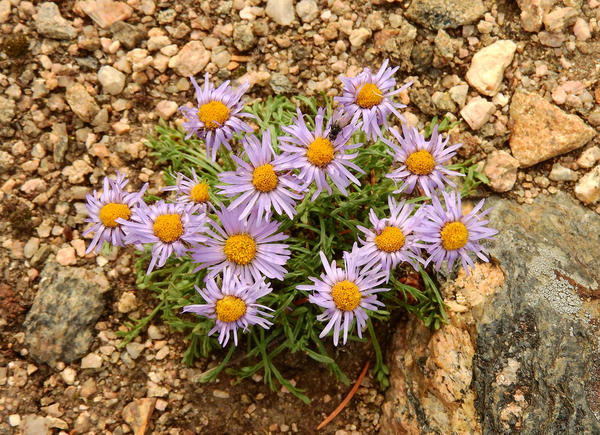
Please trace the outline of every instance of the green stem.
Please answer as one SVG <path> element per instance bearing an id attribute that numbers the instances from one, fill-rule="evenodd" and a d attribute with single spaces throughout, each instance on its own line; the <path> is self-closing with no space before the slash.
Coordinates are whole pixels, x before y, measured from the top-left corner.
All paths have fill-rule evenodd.
<path id="1" fill-rule="evenodd" d="M 203 373 L 199 376 L 199 382 L 204 383 L 209 382 L 214 380 L 218 375 L 225 367 L 233 354 L 233 353 L 236 348 L 237 347 L 231 344 L 229 350 L 227 354 L 223 360 L 218 366 L 208 370 Z"/>
<path id="2" fill-rule="evenodd" d="M 372 322 L 370 318 L 368 318 L 367 323 L 368 330 L 371 338 L 371 342 L 375 353 L 376 359 L 376 363 L 374 368 L 374 372 L 378 372 L 383 364 L 383 359 L 380 346 L 378 342 L 374 328 Z"/>

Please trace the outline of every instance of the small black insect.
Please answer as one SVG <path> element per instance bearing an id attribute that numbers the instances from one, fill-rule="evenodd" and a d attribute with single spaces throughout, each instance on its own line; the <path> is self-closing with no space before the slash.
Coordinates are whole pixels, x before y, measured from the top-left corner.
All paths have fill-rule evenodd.
<path id="1" fill-rule="evenodd" d="M 341 132 L 342 128 L 340 125 L 334 122 L 331 127 L 328 137 L 331 141 L 335 141 L 335 140 L 340 132 Z"/>

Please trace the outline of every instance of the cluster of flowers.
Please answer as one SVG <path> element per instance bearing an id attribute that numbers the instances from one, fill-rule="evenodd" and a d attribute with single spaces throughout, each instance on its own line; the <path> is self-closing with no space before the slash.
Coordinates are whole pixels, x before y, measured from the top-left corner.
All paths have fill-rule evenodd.
<path id="1" fill-rule="evenodd" d="M 403 124 L 401 132 L 387 126 L 387 118 L 391 113 L 403 120 L 398 110 L 405 106 L 390 99 L 411 84 L 396 89 L 395 68 L 387 68 L 387 60 L 375 75 L 367 67 L 355 78 L 343 78 L 343 95 L 335 98 L 340 105 L 326 123 L 324 117 L 325 109 L 319 108 L 311 131 L 299 109 L 291 125 L 282 128 L 286 135 L 278 138 L 281 154 L 275 153 L 269 130 L 258 139 L 243 118 L 253 116 L 243 112 L 242 97 L 248 85 L 233 90 L 227 81 L 215 89 L 206 75 L 203 89 L 191 78 L 196 91 L 198 107 L 179 108 L 187 119 L 183 125 L 189 137 L 194 134 L 205 141 L 208 155 L 214 160 L 221 145 L 231 150 L 230 142 L 235 134 L 242 134 L 243 157 L 233 156 L 237 170 L 219 173 L 219 193 L 231 199 L 229 206 L 214 206 L 210 200 L 210 186 L 193 171 L 192 179 L 177 173 L 176 185 L 164 189 L 176 192 L 175 203 L 160 201 L 148 206 L 142 199 L 146 186 L 139 192 L 125 193 L 126 180 L 120 173 L 115 180 L 105 179 L 102 194 L 88 194 L 89 221 L 94 225 L 86 231 L 96 233 L 88 248 L 99 250 L 104 241 L 116 246 L 152 244 L 152 257 L 147 272 L 164 265 L 169 257 L 190 255 L 199 269 L 207 269 L 204 290 L 196 287 L 206 304 L 185 306 L 183 310 L 214 319 L 215 325 L 209 334 L 219 333 L 219 342 L 225 347 L 233 332 L 234 343 L 238 343 L 237 330 L 254 325 L 269 328 L 272 309 L 257 302 L 272 290 L 268 279 L 283 280 L 286 273 L 285 265 L 291 254 L 273 214 L 294 218 L 296 202 L 303 199 L 313 182 L 316 187 L 312 196 L 312 202 L 325 190 L 331 194 L 332 188 L 327 177 L 344 196 L 351 183 L 361 185 L 353 172 L 365 174 L 354 162 L 362 143 L 350 143 L 354 133 L 361 128 L 369 140 L 382 139 L 389 147 L 398 167 L 387 176 L 401 185 L 395 193 L 410 193 L 416 188 L 431 198 L 431 203 L 416 209 L 414 204 L 388 197 L 389 214 L 381 219 L 371 208 L 370 215 L 371 228 L 357 227 L 365 235 L 355 243 L 351 251 L 343 253 L 343 268 L 319 253 L 325 271 L 319 278 L 311 277 L 312 284 L 296 286 L 299 290 L 310 292 L 309 301 L 325 309 L 318 319 L 327 322 L 321 337 L 333 330 L 333 341 L 337 346 L 341 332 L 344 344 L 355 318 L 359 337 L 365 325 L 368 311 L 383 306 L 376 293 L 389 290 L 380 286 L 389 281 L 392 270 L 403 261 L 416 268 L 433 263 L 438 270 L 446 260 L 449 270 L 458 258 L 466 269 L 473 264 L 470 252 L 487 262 L 486 252 L 479 242 L 496 234 L 483 218 L 490 210 L 481 211 L 483 200 L 468 214 L 463 217 L 460 194 L 444 192 L 445 184 L 455 186 L 447 176 L 461 175 L 444 167 L 461 144 L 447 146 L 448 141 L 435 130 L 427 141 L 416 129 Z M 383 137 L 385 130 L 390 132 L 392 140 Z M 437 191 L 443 196 L 444 205 L 438 200 Z"/>

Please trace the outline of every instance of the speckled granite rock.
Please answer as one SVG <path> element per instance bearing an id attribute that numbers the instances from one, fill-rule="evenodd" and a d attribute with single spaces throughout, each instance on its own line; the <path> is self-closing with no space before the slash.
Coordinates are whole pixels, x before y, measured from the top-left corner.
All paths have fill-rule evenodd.
<path id="1" fill-rule="evenodd" d="M 391 385 L 384 408 L 381 433 L 481 433 L 485 434 L 542 433 L 600 433 L 600 356 L 598 352 L 600 300 L 600 217 L 560 192 L 552 197 L 538 197 L 532 205 L 521 205 L 504 199 L 492 198 L 489 202 L 495 209 L 490 215 L 491 225 L 500 230 L 496 240 L 488 244 L 495 262 L 477 266 L 468 278 L 463 272 L 443 285 L 450 323 L 436 332 L 428 331 L 414 318 L 396 334 L 391 367 Z"/>
<path id="2" fill-rule="evenodd" d="M 436 30 L 450 28 L 457 28 L 463 25 L 472 23 L 482 16 L 486 10 L 485 6 L 481 0 L 413 0 L 405 13 L 407 18 L 431 29 Z"/>
<path id="3" fill-rule="evenodd" d="M 59 361 L 70 362 L 86 354 L 92 339 L 93 328 L 105 305 L 104 294 L 109 288 L 109 283 L 101 271 L 93 271 L 77 267 L 63 267 L 52 261 L 47 263 L 41 274 L 38 292 L 24 322 L 25 340 L 31 355 L 36 361 L 54 365 Z"/>
<path id="4" fill-rule="evenodd" d="M 594 129 L 585 124 L 577 115 L 568 114 L 536 94 L 520 92 L 515 92 L 512 98 L 510 108 L 510 120 L 509 124 L 511 132 L 510 145 L 513 155 L 519 162 L 521 167 L 528 167 L 540 162 L 582 147 L 594 137 L 596 133 Z"/>

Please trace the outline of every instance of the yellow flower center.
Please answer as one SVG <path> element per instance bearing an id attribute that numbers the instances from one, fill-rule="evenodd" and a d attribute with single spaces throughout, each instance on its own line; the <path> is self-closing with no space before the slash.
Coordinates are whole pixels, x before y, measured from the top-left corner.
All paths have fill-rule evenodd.
<path id="1" fill-rule="evenodd" d="M 278 178 L 271 164 L 264 164 L 254 169 L 253 174 L 253 184 L 259 191 L 264 192 L 269 192 L 276 188 L 278 182 Z"/>
<path id="2" fill-rule="evenodd" d="M 382 101 L 383 97 L 381 90 L 373 83 L 367 83 L 361 88 L 356 99 L 357 104 L 362 108 L 370 108 L 378 104 Z"/>
<path id="3" fill-rule="evenodd" d="M 131 214 L 129 207 L 125 204 L 113 203 L 108 203 L 100 209 L 99 217 L 104 226 L 111 228 L 115 228 L 119 225 L 116 221 L 117 218 L 121 218 L 125 220 L 128 220 Z"/>
<path id="4" fill-rule="evenodd" d="M 245 265 L 251 262 L 256 257 L 256 242 L 247 234 L 237 234 L 239 235 L 234 235 L 228 238 L 224 246 L 224 252 L 228 260 L 239 265 Z"/>
<path id="5" fill-rule="evenodd" d="M 203 182 L 195 185 L 191 190 L 189 196 L 192 201 L 198 203 L 203 203 L 209 201 L 209 186 L 207 182 Z"/>
<path id="6" fill-rule="evenodd" d="M 309 162 L 316 166 L 323 168 L 327 166 L 334 158 L 334 149 L 329 139 L 318 137 L 308 147 L 306 155 Z"/>
<path id="7" fill-rule="evenodd" d="M 180 216 L 179 214 L 165 214 L 157 217 L 154 222 L 153 229 L 155 235 L 164 243 L 170 243 L 176 241 L 183 233 L 183 227 Z"/>
<path id="8" fill-rule="evenodd" d="M 386 226 L 382 232 L 377 236 L 375 238 L 375 243 L 379 249 L 388 253 L 392 253 L 398 251 L 403 247 L 405 242 L 405 238 L 403 233 L 401 229 L 396 227 L 390 226 Z"/>
<path id="9" fill-rule="evenodd" d="M 467 244 L 468 240 L 468 231 L 466 227 L 462 222 L 458 221 L 454 221 L 446 224 L 442 229 L 440 235 L 441 233 L 442 244 L 445 250 L 455 250 L 463 247 Z"/>
<path id="10" fill-rule="evenodd" d="M 222 126 L 229 119 L 230 111 L 226 105 L 219 101 L 211 101 L 207 103 L 200 106 L 198 111 L 198 115 L 201 121 L 205 124 L 205 128 L 213 130 Z"/>
<path id="11" fill-rule="evenodd" d="M 331 294 L 334 301 L 338 309 L 348 311 L 352 311 L 359 305 L 361 298 L 360 292 L 357 286 L 353 283 L 347 280 L 339 282 L 332 287 Z"/>
<path id="12" fill-rule="evenodd" d="M 229 295 L 227 295 L 221 299 L 216 302 L 216 312 L 218 320 L 225 322 L 233 322 L 238 320 L 245 314 L 246 310 L 246 306 L 245 302 L 241 299 L 237 297 Z"/>
<path id="13" fill-rule="evenodd" d="M 410 172 L 417 175 L 427 175 L 431 173 L 435 167 L 436 163 L 431 153 L 425 150 L 420 150 L 410 154 L 405 161 L 406 165 Z"/>

